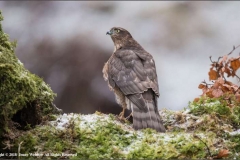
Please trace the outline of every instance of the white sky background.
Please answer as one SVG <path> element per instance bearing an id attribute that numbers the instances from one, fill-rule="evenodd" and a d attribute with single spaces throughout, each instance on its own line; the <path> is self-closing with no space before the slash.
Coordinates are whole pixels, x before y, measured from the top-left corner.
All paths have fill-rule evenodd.
<path id="1" fill-rule="evenodd" d="M 5 32 L 9 34 L 11 39 L 18 39 L 18 47 L 23 47 L 28 43 L 36 39 L 42 39 L 46 36 L 51 36 L 57 41 L 63 40 L 71 36 L 78 35 L 88 35 L 90 42 L 99 47 L 109 50 L 109 57 L 113 50 L 113 43 L 109 36 L 106 36 L 106 31 L 115 26 L 126 28 L 141 45 L 150 53 L 154 56 L 157 68 L 159 85 L 160 90 L 159 107 L 175 110 L 179 110 L 187 106 L 189 102 L 202 93 L 198 87 L 199 83 L 204 80 L 208 80 L 208 74 L 210 62 L 209 57 L 210 55 L 215 59 L 230 52 L 232 47 L 240 44 L 240 2 L 233 1 L 231 2 L 170 2 L 139 2 L 135 1 L 131 2 L 126 1 L 108 2 L 77 2 L 51 1 L 52 9 L 42 13 L 34 14 L 24 5 L 9 7 L 4 3 L 0 1 L 0 8 L 4 16 L 3 27 Z M 104 12 L 104 8 L 113 7 L 113 10 L 109 12 Z M 26 68 L 35 64 L 25 64 Z M 239 50 L 233 54 L 238 55 Z M 98 92 L 103 92 L 99 89 Z"/>

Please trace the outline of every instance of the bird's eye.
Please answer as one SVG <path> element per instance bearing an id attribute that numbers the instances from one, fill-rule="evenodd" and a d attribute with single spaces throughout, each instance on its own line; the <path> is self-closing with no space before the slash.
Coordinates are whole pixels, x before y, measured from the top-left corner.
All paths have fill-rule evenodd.
<path id="1" fill-rule="evenodd" d="M 116 32 L 119 33 L 120 31 L 121 30 L 117 29 Z"/>

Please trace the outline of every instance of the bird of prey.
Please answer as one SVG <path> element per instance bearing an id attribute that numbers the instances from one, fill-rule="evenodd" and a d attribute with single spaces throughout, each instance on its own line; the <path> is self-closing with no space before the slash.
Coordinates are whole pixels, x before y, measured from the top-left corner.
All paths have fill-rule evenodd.
<path id="1" fill-rule="evenodd" d="M 165 127 L 164 127 L 160 116 L 158 111 L 157 100 L 159 96 L 159 90 L 155 64 L 153 57 L 137 42 L 127 30 L 119 27 L 114 27 L 105 34 L 110 35 L 114 43 L 114 51 L 110 58 L 105 64 L 103 70 L 103 76 L 106 81 L 108 81 L 108 85 L 111 91 L 115 93 L 117 103 L 121 105 L 123 109 L 119 116 L 124 119 L 124 112 L 126 108 L 130 109 L 132 111 L 133 123 L 133 128 L 137 130 L 139 129 L 150 128 L 154 129 L 159 132 L 165 132 Z"/>

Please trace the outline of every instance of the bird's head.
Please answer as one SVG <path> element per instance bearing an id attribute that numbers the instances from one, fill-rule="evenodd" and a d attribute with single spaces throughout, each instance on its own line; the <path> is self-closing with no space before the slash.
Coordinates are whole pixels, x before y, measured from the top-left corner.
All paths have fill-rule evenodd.
<path id="1" fill-rule="evenodd" d="M 106 33 L 106 34 L 111 36 L 113 38 L 120 39 L 127 38 L 128 36 L 128 38 L 132 37 L 130 33 L 125 29 L 120 27 L 114 27 L 110 29 L 111 30 Z"/>
<path id="2" fill-rule="evenodd" d="M 106 34 L 111 36 L 112 39 L 115 45 L 116 47 L 116 45 L 120 46 L 124 46 L 130 43 L 129 42 L 129 41 L 133 41 L 132 35 L 125 29 L 120 27 L 114 27 L 110 29 L 111 30 L 106 33 Z"/>

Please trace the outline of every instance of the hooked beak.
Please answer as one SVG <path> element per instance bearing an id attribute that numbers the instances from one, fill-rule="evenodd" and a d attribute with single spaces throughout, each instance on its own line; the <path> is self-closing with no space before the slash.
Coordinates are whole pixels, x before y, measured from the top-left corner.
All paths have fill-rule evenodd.
<path id="1" fill-rule="evenodd" d="M 112 35 L 112 31 L 109 31 L 105 34 L 108 35 Z"/>

